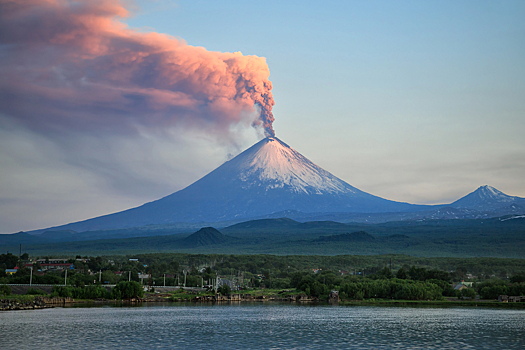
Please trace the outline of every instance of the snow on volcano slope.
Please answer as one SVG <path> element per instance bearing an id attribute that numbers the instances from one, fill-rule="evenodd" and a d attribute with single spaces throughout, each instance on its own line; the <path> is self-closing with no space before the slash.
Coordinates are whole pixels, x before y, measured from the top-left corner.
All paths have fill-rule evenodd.
<path id="1" fill-rule="evenodd" d="M 286 188 L 291 191 L 295 192 L 314 193 L 320 194 L 325 193 L 355 193 L 356 189 L 331 174 L 313 163 L 296 151 L 280 140 L 274 137 L 264 139 L 258 145 L 261 147 L 253 147 L 231 164 L 237 168 L 240 180 L 244 183 L 242 188 L 248 188 L 252 186 L 259 186 L 263 184 L 267 190 L 278 188 Z"/>

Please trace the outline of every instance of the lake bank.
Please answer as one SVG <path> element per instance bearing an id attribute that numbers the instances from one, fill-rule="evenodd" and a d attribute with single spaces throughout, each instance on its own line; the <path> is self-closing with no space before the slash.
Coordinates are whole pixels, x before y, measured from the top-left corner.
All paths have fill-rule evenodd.
<path id="1" fill-rule="evenodd" d="M 181 291 L 173 293 L 148 293 L 142 298 L 136 298 L 120 300 L 102 299 L 75 299 L 67 297 L 55 297 L 20 295 L 13 295 L 4 299 L 0 299 L 0 311 L 21 310 L 31 310 L 56 307 L 89 307 L 101 305 L 132 305 L 146 303 L 176 303 L 213 304 L 244 303 L 282 303 L 351 306 L 384 306 L 417 307 L 481 307 L 511 309 L 525 309 L 525 303 L 515 303 L 499 302 L 495 300 L 464 300 L 453 298 L 449 298 L 442 300 L 412 300 L 374 299 L 352 300 L 344 299 L 340 300 L 328 299 L 319 299 L 289 290 L 279 291 L 256 290 L 253 294 L 243 293 L 226 295 Z"/>

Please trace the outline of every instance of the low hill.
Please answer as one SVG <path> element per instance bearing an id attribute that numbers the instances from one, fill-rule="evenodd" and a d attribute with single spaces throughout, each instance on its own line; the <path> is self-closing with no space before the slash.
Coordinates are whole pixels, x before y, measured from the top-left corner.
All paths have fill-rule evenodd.
<path id="1" fill-rule="evenodd" d="M 205 227 L 187 237 L 180 240 L 178 242 L 181 247 L 190 248 L 221 244 L 236 241 L 239 239 L 232 237 L 224 235 L 219 231 L 212 227 Z"/>

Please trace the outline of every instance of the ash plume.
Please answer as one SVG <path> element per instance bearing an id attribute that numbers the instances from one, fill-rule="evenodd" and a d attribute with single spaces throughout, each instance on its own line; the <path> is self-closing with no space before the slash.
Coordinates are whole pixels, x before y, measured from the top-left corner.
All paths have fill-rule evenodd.
<path id="1" fill-rule="evenodd" d="M 137 133 L 137 126 L 162 129 L 166 127 L 194 128 L 215 135 L 231 137 L 237 125 L 251 125 L 264 128 L 266 136 L 274 136 L 272 108 L 274 103 L 266 58 L 238 53 L 213 52 L 186 44 L 183 40 L 168 35 L 152 32 L 141 32 L 129 28 L 121 19 L 130 16 L 124 0 L 0 0 L 0 101 L 0 113 L 21 122 L 33 130 L 44 133 L 77 131 L 84 132 L 100 132 Z"/>

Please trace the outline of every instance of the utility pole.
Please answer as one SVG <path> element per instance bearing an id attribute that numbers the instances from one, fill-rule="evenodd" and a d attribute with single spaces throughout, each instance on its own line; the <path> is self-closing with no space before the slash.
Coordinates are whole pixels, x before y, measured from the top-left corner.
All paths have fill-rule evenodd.
<path id="1" fill-rule="evenodd" d="M 129 276 L 128 280 L 130 283 L 131 279 L 131 271 L 129 271 Z"/>
<path id="2" fill-rule="evenodd" d="M 183 274 L 184 272 L 184 282 L 183 286 L 186 287 L 186 277 L 187 273 L 184 269 Z"/>
<path id="3" fill-rule="evenodd" d="M 30 287 L 32 284 L 32 280 L 33 266 L 31 266 L 30 270 L 31 268 L 30 275 Z"/>
<path id="4" fill-rule="evenodd" d="M 101 270 L 99 270 L 99 284 L 101 281 Z"/>
<path id="5" fill-rule="evenodd" d="M 67 268 L 65 271 L 65 281 L 64 286 L 67 286 Z M 31 270 L 32 272 L 32 269 Z"/>

